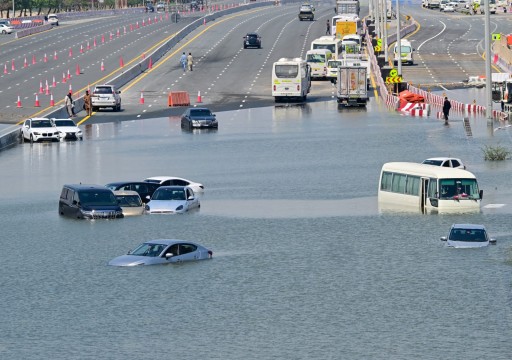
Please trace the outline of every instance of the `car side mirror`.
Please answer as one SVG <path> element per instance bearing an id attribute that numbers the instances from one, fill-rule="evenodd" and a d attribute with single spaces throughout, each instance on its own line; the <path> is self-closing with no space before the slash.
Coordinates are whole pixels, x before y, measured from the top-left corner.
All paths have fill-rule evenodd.
<path id="1" fill-rule="evenodd" d="M 194 196 L 189 196 L 187 200 L 194 200 Z"/>
<path id="2" fill-rule="evenodd" d="M 149 200 L 151 199 L 150 195 L 147 195 L 145 198 Z"/>
<path id="3" fill-rule="evenodd" d="M 495 238 L 490 238 L 489 241 L 489 243 L 495 245 L 497 241 L 496 240 Z"/>
<path id="4" fill-rule="evenodd" d="M 72 203 L 74 205 L 78 205 L 78 202 L 75 200 L 73 200 Z"/>
<path id="5" fill-rule="evenodd" d="M 447 237 L 445 236 L 444 236 L 439 239 L 442 241 L 447 241 Z"/>
<path id="6" fill-rule="evenodd" d="M 166 259 L 168 259 L 174 256 L 174 254 L 172 253 L 166 253 L 165 256 Z"/>

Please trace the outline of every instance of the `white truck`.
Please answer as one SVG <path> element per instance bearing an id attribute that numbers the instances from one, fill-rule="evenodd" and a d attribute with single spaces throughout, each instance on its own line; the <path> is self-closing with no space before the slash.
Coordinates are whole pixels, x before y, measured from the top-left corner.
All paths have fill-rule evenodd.
<path id="1" fill-rule="evenodd" d="M 441 0 L 426 0 L 424 6 L 427 8 L 432 9 L 436 8 L 438 9 L 440 8 L 440 4 Z"/>
<path id="2" fill-rule="evenodd" d="M 354 14 L 359 15 L 360 7 L 359 1 L 357 0 L 338 0 L 336 3 L 336 14 Z"/>
<path id="3" fill-rule="evenodd" d="M 337 87 L 337 101 L 339 106 L 366 106 L 368 100 L 367 79 L 367 67 L 363 66 L 338 66 L 338 75 L 336 87 Z"/>

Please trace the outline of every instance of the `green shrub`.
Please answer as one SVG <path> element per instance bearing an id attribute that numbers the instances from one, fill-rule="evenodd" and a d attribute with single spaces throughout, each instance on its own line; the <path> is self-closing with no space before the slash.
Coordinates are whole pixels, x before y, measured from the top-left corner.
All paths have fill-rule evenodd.
<path id="1" fill-rule="evenodd" d="M 486 145 L 482 150 L 484 154 L 484 160 L 489 161 L 502 161 L 507 159 L 511 154 L 509 150 L 504 147 L 500 145 L 494 146 L 490 146 Z"/>

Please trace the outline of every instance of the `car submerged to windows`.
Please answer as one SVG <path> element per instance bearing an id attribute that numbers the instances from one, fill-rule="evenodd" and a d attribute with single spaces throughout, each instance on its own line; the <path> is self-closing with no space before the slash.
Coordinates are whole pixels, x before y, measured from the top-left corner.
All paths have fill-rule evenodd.
<path id="1" fill-rule="evenodd" d="M 200 207 L 200 203 L 198 199 L 191 188 L 187 186 L 162 186 L 157 189 L 146 206 L 146 212 L 150 214 L 169 214 L 184 213 L 190 210 L 195 209 Z"/>
<path id="2" fill-rule="evenodd" d="M 432 165 L 436 166 L 447 167 L 455 168 L 466 169 L 466 167 L 463 163 L 461 159 L 457 158 L 443 157 L 437 157 L 433 158 L 430 158 L 423 161 L 422 164 Z"/>
<path id="3" fill-rule="evenodd" d="M 124 191 L 118 190 L 120 191 L 113 191 L 115 197 L 118 203 L 122 210 L 123 215 L 126 216 L 141 215 L 145 213 L 145 206 L 142 201 L 139 194 L 134 191 Z"/>
<path id="4" fill-rule="evenodd" d="M 202 245 L 189 241 L 173 239 L 158 239 L 142 243 L 133 250 L 124 255 L 115 258 L 109 261 L 107 265 L 114 266 L 126 266 L 149 265 L 153 265 L 177 263 L 188 261 L 204 260 L 212 258 L 213 252 Z"/>
<path id="5" fill-rule="evenodd" d="M 446 245 L 449 247 L 460 248 L 473 248 L 484 247 L 490 244 L 495 244 L 497 240 L 489 237 L 485 228 L 483 225 L 473 224 L 453 224 L 450 229 L 449 237 L 443 237 L 439 238 L 443 241 L 446 241 Z"/>
<path id="6" fill-rule="evenodd" d="M 161 186 L 187 186 L 191 188 L 195 192 L 200 192 L 204 191 L 204 187 L 202 184 L 185 179 L 177 177 L 163 176 L 154 176 L 156 177 L 145 178 L 144 182 L 155 184 L 159 184 Z"/>
<path id="7" fill-rule="evenodd" d="M 115 196 L 111 190 L 103 186 L 97 185 L 73 184 L 65 184 L 62 189 L 59 201 L 58 210 L 60 215 L 78 219 L 110 219 L 123 218 L 124 216 Z"/>
<path id="8" fill-rule="evenodd" d="M 80 128 L 75 124 L 73 120 L 69 119 L 58 119 L 52 118 L 51 120 L 59 132 L 59 136 L 61 141 L 66 140 L 83 140 L 83 134 Z"/>

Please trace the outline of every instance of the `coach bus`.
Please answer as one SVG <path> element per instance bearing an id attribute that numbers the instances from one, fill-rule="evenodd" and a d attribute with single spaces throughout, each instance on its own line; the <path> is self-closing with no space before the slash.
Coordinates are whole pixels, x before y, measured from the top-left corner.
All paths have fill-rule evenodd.
<path id="1" fill-rule="evenodd" d="M 456 213 L 479 212 L 483 191 L 479 189 L 477 179 L 471 172 L 464 170 L 416 163 L 398 162 L 391 162 L 383 165 L 380 176 L 378 192 L 379 210 L 418 211 L 425 213 Z"/>

